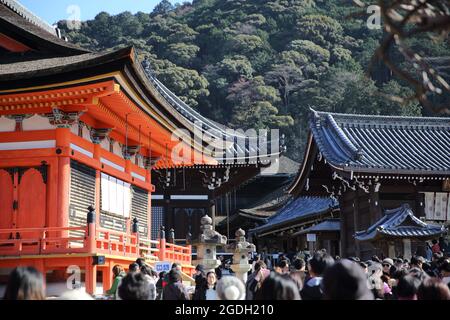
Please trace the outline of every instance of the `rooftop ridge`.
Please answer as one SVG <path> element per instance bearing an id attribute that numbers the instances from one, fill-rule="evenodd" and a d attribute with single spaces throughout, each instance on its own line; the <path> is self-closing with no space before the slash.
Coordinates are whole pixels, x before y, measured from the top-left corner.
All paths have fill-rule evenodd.
<path id="1" fill-rule="evenodd" d="M 0 2 L 20 16 L 29 22 L 35 25 L 48 32 L 56 37 L 59 37 L 56 28 L 55 28 L 47 22 L 33 13 L 20 3 L 15 0 L 0 0 Z"/>
<path id="2" fill-rule="evenodd" d="M 373 124 L 380 125 L 384 127 L 395 125 L 406 127 L 429 126 L 440 127 L 442 126 L 450 128 L 450 117 L 422 117 L 383 115 L 352 114 L 317 111 L 312 109 L 310 110 L 322 119 L 326 118 L 328 115 L 332 116 L 337 123 L 339 123 L 343 120 L 349 120 L 356 124 L 366 124 L 368 125 Z M 377 120 L 381 120 L 384 122 L 377 122 Z"/>

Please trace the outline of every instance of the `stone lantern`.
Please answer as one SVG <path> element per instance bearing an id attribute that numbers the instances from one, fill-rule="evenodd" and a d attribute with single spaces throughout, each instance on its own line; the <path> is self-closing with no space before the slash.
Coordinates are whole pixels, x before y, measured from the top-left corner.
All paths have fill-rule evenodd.
<path id="1" fill-rule="evenodd" d="M 218 260 L 216 255 L 217 247 L 226 245 L 227 241 L 227 238 L 214 230 L 212 224 L 212 218 L 206 215 L 201 218 L 201 232 L 198 240 L 191 244 L 197 248 L 197 259 L 193 261 L 194 265 L 202 264 L 205 268 L 205 272 L 214 271 L 220 264 L 220 260 Z"/>
<path id="2" fill-rule="evenodd" d="M 227 248 L 234 253 L 233 258 L 233 263 L 231 266 L 231 268 L 237 277 L 245 283 L 246 283 L 247 279 L 247 274 L 252 266 L 249 262 L 248 258 L 249 254 L 256 251 L 255 245 L 247 241 L 245 237 L 245 231 L 241 229 L 238 229 L 235 234 L 236 238 L 236 242 L 232 244 Z"/>

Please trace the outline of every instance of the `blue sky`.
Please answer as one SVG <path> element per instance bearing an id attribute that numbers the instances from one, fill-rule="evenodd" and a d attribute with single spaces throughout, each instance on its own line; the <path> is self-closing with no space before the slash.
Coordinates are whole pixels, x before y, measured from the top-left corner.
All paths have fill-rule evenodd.
<path id="1" fill-rule="evenodd" d="M 19 0 L 19 2 L 31 11 L 49 23 L 52 24 L 60 20 L 68 19 L 73 20 L 79 20 L 77 19 L 69 19 L 72 17 L 79 17 L 83 20 L 93 19 L 100 11 L 105 11 L 111 14 L 116 14 L 125 11 L 129 11 L 133 13 L 140 11 L 150 13 L 156 5 L 161 1 L 159 0 Z M 173 0 L 172 3 L 175 3 L 179 1 Z"/>

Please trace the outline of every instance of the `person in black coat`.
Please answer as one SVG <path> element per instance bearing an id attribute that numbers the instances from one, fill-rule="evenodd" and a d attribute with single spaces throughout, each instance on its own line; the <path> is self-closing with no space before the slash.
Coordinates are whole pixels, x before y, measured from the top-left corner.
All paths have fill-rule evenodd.
<path id="1" fill-rule="evenodd" d="M 195 268 L 196 272 L 194 279 L 195 279 L 195 291 L 192 300 L 205 300 L 206 298 L 207 281 L 205 273 L 204 266 L 202 265 L 197 265 L 196 270 Z"/>
<path id="2" fill-rule="evenodd" d="M 181 273 L 175 269 L 172 269 L 168 274 L 168 284 L 164 287 L 163 292 L 163 300 L 190 300 L 187 292 L 183 284 L 182 285 L 182 280 Z"/>
<path id="3" fill-rule="evenodd" d="M 317 251 L 313 256 L 308 263 L 308 268 L 309 276 L 305 283 L 301 292 L 301 298 L 304 300 L 322 300 L 323 296 L 322 285 L 322 277 L 326 269 L 334 264 L 334 259 L 324 251 Z"/>

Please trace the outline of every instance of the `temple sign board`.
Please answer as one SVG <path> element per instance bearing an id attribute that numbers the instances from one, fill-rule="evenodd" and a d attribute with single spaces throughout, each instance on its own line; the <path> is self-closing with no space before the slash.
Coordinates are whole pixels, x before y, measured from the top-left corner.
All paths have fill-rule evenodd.
<path id="1" fill-rule="evenodd" d="M 158 273 L 163 271 L 168 272 L 170 271 L 172 263 L 170 262 L 163 261 L 161 262 L 156 262 L 155 265 L 155 269 Z"/>

